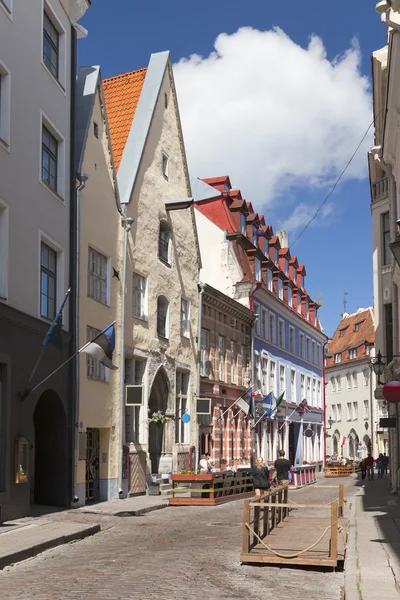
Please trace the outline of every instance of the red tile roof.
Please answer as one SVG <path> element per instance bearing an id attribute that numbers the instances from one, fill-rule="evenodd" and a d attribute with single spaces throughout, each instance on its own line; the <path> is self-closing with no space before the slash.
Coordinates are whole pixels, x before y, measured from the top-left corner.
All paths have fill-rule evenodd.
<path id="1" fill-rule="evenodd" d="M 358 359 L 364 359 L 368 356 L 365 351 L 365 345 L 366 341 L 370 345 L 374 344 L 375 335 L 374 326 L 374 313 L 373 308 L 369 308 L 351 315 L 344 316 L 336 330 L 331 341 L 330 339 L 328 350 L 327 367 L 331 367 L 335 366 L 335 354 L 341 354 L 341 362 L 337 365 L 353 362 Z M 350 359 L 348 350 L 357 348 L 357 359 Z M 357 325 L 358 331 L 355 330 Z"/>
<path id="2" fill-rule="evenodd" d="M 118 170 L 136 110 L 146 75 L 147 69 L 146 68 L 120 75 L 104 80 L 103 84 L 111 139 L 113 150 L 116 169 Z"/>

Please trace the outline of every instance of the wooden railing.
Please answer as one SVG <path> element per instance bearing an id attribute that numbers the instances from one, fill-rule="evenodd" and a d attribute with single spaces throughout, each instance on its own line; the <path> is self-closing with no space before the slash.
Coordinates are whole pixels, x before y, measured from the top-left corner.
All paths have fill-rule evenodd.
<path id="1" fill-rule="evenodd" d="M 213 505 L 223 503 L 223 502 L 248 496 L 253 494 L 253 479 L 251 471 L 240 471 L 233 473 L 185 474 L 175 474 L 171 475 L 172 487 L 172 495 L 169 501 L 170 505 Z"/>
<path id="2" fill-rule="evenodd" d="M 355 467 L 352 465 L 340 466 L 342 465 L 332 466 L 334 465 L 325 467 L 324 471 L 324 475 L 326 478 L 337 477 L 347 477 L 351 475 L 355 472 Z"/>
<path id="3" fill-rule="evenodd" d="M 244 505 L 242 539 L 242 553 L 247 554 L 258 542 L 256 537 L 249 527 L 261 538 L 268 536 L 275 527 L 289 515 L 288 492 L 288 487 L 286 487 L 273 488 L 264 493 L 258 498 L 254 498 L 250 500 L 245 500 Z"/>

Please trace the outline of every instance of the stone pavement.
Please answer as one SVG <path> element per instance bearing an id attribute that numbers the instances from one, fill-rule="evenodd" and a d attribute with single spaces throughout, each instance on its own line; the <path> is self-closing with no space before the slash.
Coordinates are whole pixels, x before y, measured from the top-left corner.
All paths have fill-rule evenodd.
<path id="1" fill-rule="evenodd" d="M 358 487 L 357 492 L 350 504 L 349 511 L 350 515 L 348 551 L 346 563 L 345 584 L 346 600 L 376 600 L 380 598 L 387 600 L 400 600 L 400 499 L 395 495 L 390 494 L 389 476 L 385 475 L 383 479 L 378 480 L 375 473 L 375 479 L 371 481 L 358 479 L 356 483 Z"/>
<path id="2" fill-rule="evenodd" d="M 76 544 L 61 546 L 48 551 L 30 560 L 5 569 L 0 574 L 0 596 L 2 600 L 93 600 L 148 600 L 155 598 L 162 600 L 209 600 L 249 598 L 256 600 L 267 599 L 291 600 L 302 597 L 308 600 L 340 600 L 344 586 L 344 573 L 301 569 L 240 565 L 241 529 L 243 501 L 239 500 L 215 507 L 173 507 L 139 516 L 116 517 L 111 514 L 92 514 L 81 510 L 58 512 L 52 515 L 53 523 L 79 522 L 83 524 L 101 523 L 101 532 Z M 337 496 L 337 491 L 311 487 L 291 492 L 292 500 L 307 503 L 328 502 Z M 348 502 L 356 489 L 352 477 L 344 480 Z M 332 480 L 323 480 L 319 482 L 332 485 Z"/>
<path id="3" fill-rule="evenodd" d="M 115 499 L 86 506 L 74 510 L 81 512 L 87 512 L 95 514 L 105 514 L 117 516 L 136 516 L 164 508 L 166 508 L 169 504 L 169 496 L 163 495 L 155 496 L 141 495 L 143 496 L 138 496 L 121 499 Z"/>

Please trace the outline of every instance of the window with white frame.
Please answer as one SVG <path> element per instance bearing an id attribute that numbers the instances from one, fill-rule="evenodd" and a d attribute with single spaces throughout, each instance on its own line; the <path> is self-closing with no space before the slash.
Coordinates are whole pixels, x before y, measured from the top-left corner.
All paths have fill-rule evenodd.
<path id="1" fill-rule="evenodd" d="M 321 347 L 321 345 L 319 344 L 317 344 L 317 363 L 315 363 L 319 366 L 322 366 Z"/>
<path id="2" fill-rule="evenodd" d="M 322 408 L 321 388 L 321 381 L 318 380 L 317 383 L 317 406 L 320 408 Z"/>
<path id="3" fill-rule="evenodd" d="M 353 372 L 352 374 L 353 388 L 354 389 L 356 389 L 358 387 L 358 383 L 357 372 Z"/>
<path id="4" fill-rule="evenodd" d="M 332 405 L 331 410 L 331 416 L 332 420 L 336 422 L 337 418 L 337 414 L 336 405 Z"/>
<path id="5" fill-rule="evenodd" d="M 262 390 L 264 395 L 265 395 L 269 393 L 268 386 L 268 359 L 264 358 L 263 357 L 262 364 Z"/>
<path id="6" fill-rule="evenodd" d="M 236 384 L 237 382 L 236 371 L 237 373 L 237 355 L 236 342 L 232 341 L 230 343 L 230 356 L 231 378 L 231 383 Z"/>
<path id="7" fill-rule="evenodd" d="M 271 270 L 272 269 L 267 269 L 267 286 L 269 291 L 272 292 L 273 292 L 273 274 Z"/>
<path id="8" fill-rule="evenodd" d="M 165 296 L 159 296 L 157 300 L 157 334 L 161 337 L 165 338 L 169 338 L 169 302 Z"/>
<path id="9" fill-rule="evenodd" d="M 42 179 L 50 188 L 57 192 L 58 164 L 58 142 L 54 135 L 43 125 L 42 130 Z"/>
<path id="10" fill-rule="evenodd" d="M 254 325 L 255 329 L 255 333 L 258 337 L 260 334 L 261 326 L 260 305 L 254 302 L 253 305 L 253 311 L 256 318 Z"/>
<path id="11" fill-rule="evenodd" d="M 169 161 L 168 156 L 164 153 L 162 153 L 162 174 L 166 180 L 168 180 L 169 172 Z"/>
<path id="12" fill-rule="evenodd" d="M 257 391 L 261 389 L 262 383 L 261 377 L 262 377 L 261 371 L 261 367 L 260 358 L 259 352 L 255 351 L 253 359 L 254 360 L 255 382 L 254 391 Z"/>
<path id="13" fill-rule="evenodd" d="M 370 373 L 369 369 L 365 369 L 363 372 L 363 383 L 364 387 L 368 387 L 369 385 Z"/>
<path id="14" fill-rule="evenodd" d="M 306 396 L 308 401 L 311 402 L 311 378 L 309 377 L 307 377 L 307 383 Z"/>
<path id="15" fill-rule="evenodd" d="M 107 371 L 105 365 L 96 358 L 91 355 L 87 354 L 86 356 L 87 364 L 87 376 L 89 379 L 93 379 L 104 382 L 107 381 Z M 88 326 L 87 327 L 87 342 L 91 341 L 96 338 L 96 336 L 100 334 L 101 330 Z"/>
<path id="16" fill-rule="evenodd" d="M 317 406 L 318 402 L 317 400 L 316 389 L 316 379 L 313 379 L 312 382 L 312 397 L 311 395 L 312 406 Z"/>
<path id="17" fill-rule="evenodd" d="M 278 277 L 278 296 L 280 300 L 283 300 L 283 283 L 282 279 Z"/>
<path id="18" fill-rule="evenodd" d="M 297 275 L 297 269 L 295 265 L 293 265 L 292 268 L 292 280 L 296 285 Z"/>
<path id="19" fill-rule="evenodd" d="M 351 349 L 349 352 L 349 358 L 352 359 L 356 359 L 357 357 L 357 350 L 355 349 Z"/>
<path id="20" fill-rule="evenodd" d="M 159 229 L 158 248 L 158 257 L 164 262 L 170 264 L 170 253 L 171 231 L 169 225 L 165 221 L 161 221 Z"/>
<path id="21" fill-rule="evenodd" d="M 89 297 L 103 304 L 107 304 L 108 285 L 107 284 L 107 257 L 90 247 L 88 248 L 88 264 L 87 287 L 87 293 Z"/>
<path id="22" fill-rule="evenodd" d="M 127 443 L 134 442 L 138 443 L 140 434 L 140 422 L 141 406 L 125 406 L 125 419 L 126 441 Z M 146 364 L 146 360 L 128 357 L 125 360 L 125 385 L 142 385 Z"/>
<path id="23" fill-rule="evenodd" d="M 182 415 L 185 414 L 188 408 L 189 373 L 180 371 L 176 371 L 176 403 L 175 426 L 175 443 L 184 444 L 187 440 L 189 432 L 187 427 L 182 419 Z"/>
<path id="24" fill-rule="evenodd" d="M 295 331 L 294 327 L 290 326 L 289 327 L 289 351 L 292 353 L 296 352 L 295 351 Z"/>
<path id="25" fill-rule="evenodd" d="M 299 355 L 301 358 L 305 358 L 305 343 L 304 334 L 300 332 L 299 335 Z"/>
<path id="26" fill-rule="evenodd" d="M 261 337 L 264 339 L 268 339 L 268 311 L 262 308 L 261 309 Z"/>
<path id="27" fill-rule="evenodd" d="M 59 78 L 59 66 L 60 44 L 60 37 L 59 32 L 56 28 L 49 14 L 45 10 L 43 18 L 43 61 L 44 63 L 52 74 L 58 81 Z"/>
<path id="28" fill-rule="evenodd" d="M 353 402 L 353 420 L 357 420 L 358 418 L 358 402 L 354 401 L 356 402 Z"/>
<path id="29" fill-rule="evenodd" d="M 256 258 L 255 259 L 254 263 L 255 267 L 255 280 L 259 282 L 261 282 L 261 263 L 260 259 Z"/>
<path id="30" fill-rule="evenodd" d="M 310 338 L 307 337 L 306 340 L 306 360 L 310 361 L 311 359 L 310 342 Z"/>
<path id="31" fill-rule="evenodd" d="M 206 329 L 201 329 L 201 352 L 200 375 L 206 378 L 209 374 L 209 333 Z"/>
<path id="32" fill-rule="evenodd" d="M 270 361 L 269 381 L 269 392 L 271 392 L 275 393 L 275 378 L 276 364 L 274 361 Z"/>
<path id="33" fill-rule="evenodd" d="M 296 371 L 292 369 L 291 372 L 291 401 L 292 403 L 296 402 Z"/>
<path id="34" fill-rule="evenodd" d="M 40 291 L 41 295 L 40 308 L 40 315 L 52 321 L 55 318 L 56 314 L 57 282 L 57 252 L 44 242 L 41 242 L 40 278 Z"/>
<path id="35" fill-rule="evenodd" d="M 347 419 L 348 421 L 352 420 L 353 416 L 352 409 L 352 404 L 353 403 L 349 402 L 347 404 Z"/>
<path id="36" fill-rule="evenodd" d="M 337 420 L 339 423 L 342 419 L 342 409 L 341 404 L 338 404 L 337 407 Z"/>
<path id="37" fill-rule="evenodd" d="M 242 213 L 240 213 L 240 231 L 245 237 L 246 233 L 246 216 Z"/>
<path id="38" fill-rule="evenodd" d="M 9 209 L 8 205 L 0 199 L 0 299 L 7 299 L 8 295 L 8 274 L 9 236 Z"/>
<path id="39" fill-rule="evenodd" d="M 336 392 L 336 379 L 337 378 L 333 377 L 331 379 L 331 392 L 334 393 Z"/>
<path id="40" fill-rule="evenodd" d="M 279 266 L 279 252 L 277 248 L 275 247 L 273 247 L 273 254 L 274 264 L 277 266 Z"/>
<path id="41" fill-rule="evenodd" d="M 181 335 L 185 337 L 189 337 L 189 317 L 190 307 L 189 303 L 186 299 L 182 298 L 181 299 L 180 324 L 180 327 Z"/>
<path id="42" fill-rule="evenodd" d="M 369 417 L 369 402 L 368 400 L 364 400 L 364 419 L 368 419 Z"/>
<path id="43" fill-rule="evenodd" d="M 133 273 L 132 296 L 132 306 L 133 316 L 143 319 L 147 319 L 147 278 L 136 273 Z"/>
<path id="44" fill-rule="evenodd" d="M 371 345 L 367 344 L 366 343 L 365 350 L 366 355 L 370 355 L 370 346 Z"/>
<path id="45" fill-rule="evenodd" d="M 253 226 L 252 232 L 253 240 L 253 245 L 257 247 L 258 245 L 258 239 L 257 232 L 257 228 Z"/>
<path id="46" fill-rule="evenodd" d="M 305 317 L 308 321 L 309 319 L 309 304 L 308 300 L 305 300 Z"/>
<path id="47" fill-rule="evenodd" d="M 305 283 L 304 279 L 305 279 L 303 274 L 301 274 L 300 277 L 300 283 L 301 289 L 305 290 L 304 289 L 304 285 Z"/>
<path id="48" fill-rule="evenodd" d="M 278 333 L 279 337 L 278 339 L 278 343 L 281 348 L 285 348 L 285 340 L 284 321 L 280 319 L 278 321 Z"/>
<path id="49" fill-rule="evenodd" d="M 289 274 L 289 262 L 287 258 L 285 258 L 284 261 L 284 272 L 287 277 Z"/>
<path id="50" fill-rule="evenodd" d="M 299 292 L 297 292 L 297 313 L 300 314 L 301 314 L 301 293 Z"/>
<path id="51" fill-rule="evenodd" d="M 276 323 L 275 314 L 274 314 L 270 312 L 269 315 L 269 341 L 273 343 L 276 343 Z"/>
<path id="52" fill-rule="evenodd" d="M 337 391 L 340 392 L 341 390 L 341 377 L 339 376 L 336 377 Z"/>
<path id="53" fill-rule="evenodd" d="M 241 345 L 241 384 L 243 387 L 246 383 L 247 365 L 247 355 L 245 346 Z"/>
<path id="54" fill-rule="evenodd" d="M 6 66 L 0 61 L 0 139 L 7 147 L 10 143 L 10 125 L 11 103 L 11 77 L 10 72 Z"/>
<path id="55" fill-rule="evenodd" d="M 314 341 L 312 341 L 312 345 L 311 362 L 314 364 L 316 364 L 316 342 Z"/>
<path id="56" fill-rule="evenodd" d="M 334 356 L 335 362 L 335 364 L 337 364 L 341 363 L 341 355 L 340 353 L 336 353 Z"/>
<path id="57" fill-rule="evenodd" d="M 351 388 L 351 375 L 349 372 L 346 376 L 347 386 L 347 390 L 350 390 Z"/>
<path id="58" fill-rule="evenodd" d="M 224 337 L 220 336 L 218 336 L 218 376 L 220 381 L 224 381 L 225 379 L 225 342 Z"/>
<path id="59" fill-rule="evenodd" d="M 279 384 L 280 388 L 279 389 L 279 393 L 282 394 L 285 390 L 285 367 L 282 365 L 280 365 L 280 375 Z"/>
<path id="60" fill-rule="evenodd" d="M 288 303 L 289 307 L 293 308 L 293 291 L 291 286 L 289 285 L 288 284 L 287 291 Z"/>
<path id="61" fill-rule="evenodd" d="M 305 375 L 301 374 L 300 379 L 300 400 L 301 402 L 304 398 L 305 400 Z"/>

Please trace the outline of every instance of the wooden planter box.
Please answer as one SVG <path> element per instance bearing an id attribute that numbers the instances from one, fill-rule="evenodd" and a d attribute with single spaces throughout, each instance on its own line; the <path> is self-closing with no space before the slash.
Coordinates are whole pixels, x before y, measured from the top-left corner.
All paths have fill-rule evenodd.
<path id="1" fill-rule="evenodd" d="M 212 481 L 213 479 L 213 474 L 175 474 L 171 475 L 171 481 Z"/>
<path id="2" fill-rule="evenodd" d="M 247 497 L 254 494 L 253 489 L 252 476 L 250 471 L 246 472 L 228 473 L 182 474 L 175 474 L 171 475 L 172 487 L 172 496 L 169 501 L 169 505 L 214 505 L 242 497 Z M 185 484 L 183 487 L 179 485 L 180 482 Z"/>

